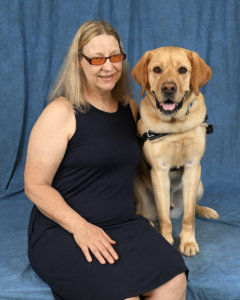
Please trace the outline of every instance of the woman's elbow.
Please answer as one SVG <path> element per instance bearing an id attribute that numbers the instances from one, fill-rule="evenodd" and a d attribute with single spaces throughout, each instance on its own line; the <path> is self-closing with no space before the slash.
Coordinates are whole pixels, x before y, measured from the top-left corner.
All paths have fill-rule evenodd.
<path id="1" fill-rule="evenodd" d="M 29 199 L 31 199 L 31 195 L 32 195 L 34 189 L 34 185 L 32 184 L 31 180 L 27 179 L 29 178 L 24 177 L 24 191 L 26 195 Z"/>
<path id="2" fill-rule="evenodd" d="M 28 170 L 25 170 L 24 175 L 24 191 L 27 197 L 31 200 L 32 200 L 33 196 L 37 191 L 38 186 L 34 181 L 34 180 L 33 176 L 30 176 L 29 172 L 26 171 Z"/>

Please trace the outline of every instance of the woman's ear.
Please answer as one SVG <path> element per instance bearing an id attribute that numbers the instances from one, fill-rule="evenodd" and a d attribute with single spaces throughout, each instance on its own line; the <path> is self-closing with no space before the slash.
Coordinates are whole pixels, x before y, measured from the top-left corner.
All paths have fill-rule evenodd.
<path id="1" fill-rule="evenodd" d="M 195 95 L 198 96 L 199 94 L 199 89 L 207 83 L 210 79 L 212 75 L 212 71 L 211 69 L 204 61 L 199 55 L 199 54 L 195 52 L 189 51 L 188 56 L 192 66 L 191 78 L 190 82 L 193 89 Z"/>
<path id="2" fill-rule="evenodd" d="M 149 51 L 147 51 L 140 59 L 134 67 L 132 71 L 132 75 L 135 80 L 142 88 L 141 94 L 143 95 L 147 85 L 148 79 L 148 64 L 150 60 L 151 56 L 151 52 Z"/>

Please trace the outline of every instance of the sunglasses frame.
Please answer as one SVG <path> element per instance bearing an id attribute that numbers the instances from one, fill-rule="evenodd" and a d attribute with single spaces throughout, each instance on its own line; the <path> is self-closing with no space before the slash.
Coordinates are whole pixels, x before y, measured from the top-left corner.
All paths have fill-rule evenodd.
<path id="1" fill-rule="evenodd" d="M 108 59 L 109 59 L 111 63 L 117 63 L 117 62 L 113 62 L 111 61 L 111 57 L 119 55 L 123 55 L 123 59 L 119 61 L 120 62 L 125 60 L 126 59 L 126 55 L 125 53 L 115 54 L 108 57 L 96 57 L 90 58 L 85 55 L 82 53 L 81 55 L 87 60 L 89 64 L 94 65 L 103 65 L 107 60 Z M 92 61 L 94 59 L 101 59 L 99 58 L 104 59 L 105 59 L 103 63 L 101 64 L 93 64 Z"/>

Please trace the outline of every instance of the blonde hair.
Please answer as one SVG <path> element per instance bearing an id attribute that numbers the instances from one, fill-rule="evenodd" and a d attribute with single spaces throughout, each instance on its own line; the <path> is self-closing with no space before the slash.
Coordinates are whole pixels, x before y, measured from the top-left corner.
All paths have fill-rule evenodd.
<path id="1" fill-rule="evenodd" d="M 124 54 L 124 49 L 118 34 L 114 28 L 108 23 L 102 20 L 93 20 L 85 23 L 80 27 L 74 37 L 63 63 L 55 83 L 48 97 L 49 100 L 51 101 L 60 96 L 66 97 L 75 109 L 85 112 L 89 109 L 89 104 L 87 100 L 87 96 L 85 84 L 85 77 L 82 70 L 79 67 L 79 58 L 81 58 L 83 47 L 94 37 L 103 34 L 111 35 L 115 37 L 119 44 L 120 49 Z M 128 104 L 131 98 L 131 93 L 129 84 L 130 80 L 127 62 L 123 60 L 122 73 L 121 77 L 112 91 L 113 97 L 124 104 Z"/>

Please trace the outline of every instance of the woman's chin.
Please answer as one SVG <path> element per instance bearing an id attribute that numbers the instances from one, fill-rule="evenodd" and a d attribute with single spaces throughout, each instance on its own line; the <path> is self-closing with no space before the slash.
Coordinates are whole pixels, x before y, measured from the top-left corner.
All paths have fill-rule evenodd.
<path id="1" fill-rule="evenodd" d="M 106 83 L 101 85 L 101 89 L 107 91 L 105 92 L 109 91 L 112 91 L 114 88 L 116 84 L 117 83 Z"/>

